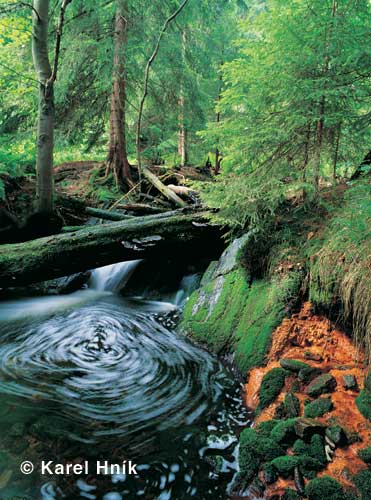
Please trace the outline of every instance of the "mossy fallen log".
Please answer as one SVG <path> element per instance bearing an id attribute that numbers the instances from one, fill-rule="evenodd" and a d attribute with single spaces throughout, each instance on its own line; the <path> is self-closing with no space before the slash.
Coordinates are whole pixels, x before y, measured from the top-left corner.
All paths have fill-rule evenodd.
<path id="1" fill-rule="evenodd" d="M 206 212 L 182 213 L 138 217 L 128 220 L 93 226 L 88 226 L 78 231 L 46 237 L 23 243 L 0 245 L 0 287 L 21 286 L 63 276 L 122 261 L 144 258 L 154 258 L 168 254 L 181 256 L 182 252 L 187 252 L 190 242 L 202 250 L 208 245 L 212 248 L 219 236 L 219 232 L 217 228 L 208 224 Z"/>

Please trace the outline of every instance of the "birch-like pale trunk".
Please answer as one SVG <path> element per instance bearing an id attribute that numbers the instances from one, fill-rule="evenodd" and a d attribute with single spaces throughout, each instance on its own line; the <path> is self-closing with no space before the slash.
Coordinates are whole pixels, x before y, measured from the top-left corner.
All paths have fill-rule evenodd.
<path id="1" fill-rule="evenodd" d="M 49 0 L 33 0 L 33 19 L 32 52 L 33 60 L 35 69 L 39 83 L 39 98 L 36 163 L 37 184 L 36 201 L 36 208 L 38 212 L 51 213 L 54 209 L 53 155 L 54 135 L 54 114 L 53 81 L 51 83 L 52 71 L 48 55 L 48 22 Z"/>

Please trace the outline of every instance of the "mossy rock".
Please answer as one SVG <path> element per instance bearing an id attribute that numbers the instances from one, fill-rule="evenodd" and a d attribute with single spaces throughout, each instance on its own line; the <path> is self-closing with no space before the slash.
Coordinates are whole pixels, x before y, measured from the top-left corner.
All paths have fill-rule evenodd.
<path id="1" fill-rule="evenodd" d="M 323 476 L 314 479 L 309 482 L 306 487 L 306 494 L 309 500 L 344 500 L 344 492 L 342 487 L 340 483 L 333 478 L 328 476 Z"/>
<path id="2" fill-rule="evenodd" d="M 311 367 L 307 364 L 301 361 L 293 359 L 281 358 L 279 361 L 282 368 L 283 368 L 292 372 L 298 373 L 301 370 L 306 368 L 310 368 Z"/>
<path id="3" fill-rule="evenodd" d="M 296 433 L 295 429 L 296 419 L 289 419 L 285 421 L 282 421 L 275 425 L 271 433 L 271 438 L 276 442 L 285 447 L 290 446 L 296 439 Z"/>
<path id="4" fill-rule="evenodd" d="M 348 442 L 347 436 L 345 431 L 344 430 L 340 425 L 336 424 L 328 427 L 325 432 L 326 435 L 335 445 L 340 446 L 345 446 Z"/>
<path id="5" fill-rule="evenodd" d="M 285 413 L 288 419 L 289 418 L 294 418 L 300 416 L 300 402 L 298 398 L 291 392 L 290 392 L 286 394 L 284 402 Z"/>
<path id="6" fill-rule="evenodd" d="M 366 447 L 366 448 L 359 450 L 358 453 L 359 458 L 365 462 L 366 464 L 371 465 L 371 447 Z"/>
<path id="7" fill-rule="evenodd" d="M 329 412 L 333 409 L 333 404 L 331 398 L 320 398 L 305 406 L 304 412 L 304 416 L 310 418 L 315 418 L 320 417 Z"/>
<path id="8" fill-rule="evenodd" d="M 312 397 L 317 397 L 325 393 L 331 392 L 335 389 L 337 384 L 335 378 L 330 374 L 322 374 L 314 379 L 306 388 L 306 394 Z"/>
<path id="9" fill-rule="evenodd" d="M 282 368 L 274 368 L 264 375 L 260 388 L 259 393 L 259 404 L 257 408 L 257 412 L 261 411 L 275 401 L 284 386 L 286 377 L 288 372 Z"/>
<path id="10" fill-rule="evenodd" d="M 323 373 L 321 369 L 320 369 L 316 367 L 308 366 L 306 367 L 301 369 L 298 374 L 298 379 L 302 382 L 306 384 L 308 384 L 314 379 L 319 376 Z"/>
<path id="11" fill-rule="evenodd" d="M 300 457 L 288 455 L 284 455 L 276 458 L 271 461 L 272 466 L 277 470 L 278 474 L 284 476 L 284 477 L 293 476 L 295 467 L 300 466 Z"/>
<path id="12" fill-rule="evenodd" d="M 246 429 L 241 433 L 240 440 L 240 456 L 243 455 L 246 450 L 253 452 L 259 459 L 264 462 L 269 461 L 283 454 L 283 448 L 276 443 L 273 439 L 261 436 L 253 429 Z"/>
<path id="13" fill-rule="evenodd" d="M 272 484 L 276 482 L 278 478 L 277 470 L 275 468 L 272 464 L 273 463 L 265 463 L 263 467 L 263 472 L 264 482 L 267 484 Z"/>
<path id="14" fill-rule="evenodd" d="M 301 284 L 302 276 L 299 271 L 290 271 L 287 275 L 269 279 L 255 280 L 252 285 L 245 269 L 239 260 L 250 237 L 246 235 L 229 246 L 215 268 L 215 263 L 207 270 L 201 283 L 201 287 L 191 295 L 185 306 L 181 326 L 182 330 L 217 353 L 227 349 L 233 349 L 235 356 L 234 360 L 238 368 L 243 372 L 249 371 L 252 367 L 262 365 L 269 347 L 272 333 L 286 315 L 287 303 L 296 296 Z M 224 258 L 228 253 L 228 259 Z"/>
<path id="15" fill-rule="evenodd" d="M 314 419 L 305 417 L 300 417 L 295 420 L 294 426 L 297 436 L 307 441 L 311 439 L 314 434 L 318 434 L 323 435 L 326 429 L 326 425 L 325 425 Z"/>
<path id="16" fill-rule="evenodd" d="M 289 488 L 287 489 L 286 489 L 284 494 L 281 498 L 281 500 L 300 500 L 301 498 L 301 497 L 296 491 Z"/>
<path id="17" fill-rule="evenodd" d="M 357 398 L 356 399 L 356 404 L 358 409 L 363 416 L 367 419 L 371 421 L 371 393 L 368 389 L 364 388 L 359 394 Z"/>
<path id="18" fill-rule="evenodd" d="M 364 470 L 360 472 L 359 472 L 356 477 L 355 476 L 354 482 L 357 488 L 361 495 L 361 499 L 364 500 L 370 500 L 371 494 L 371 471 L 369 470 Z"/>
<path id="19" fill-rule="evenodd" d="M 323 437 L 318 434 L 314 434 L 311 439 L 309 443 L 304 442 L 302 439 L 298 439 L 293 446 L 293 450 L 296 455 L 306 456 L 315 459 L 322 467 L 326 465 L 327 461 L 324 446 L 324 441 Z"/>
<path id="20" fill-rule="evenodd" d="M 270 437 L 271 433 L 273 429 L 280 421 L 275 419 L 271 419 L 273 420 L 269 420 L 259 423 L 255 430 L 258 434 L 263 437 Z"/>

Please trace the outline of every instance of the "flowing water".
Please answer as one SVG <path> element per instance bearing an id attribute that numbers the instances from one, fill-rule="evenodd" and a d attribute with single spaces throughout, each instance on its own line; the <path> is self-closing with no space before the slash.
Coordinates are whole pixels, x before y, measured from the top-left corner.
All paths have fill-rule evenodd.
<path id="1" fill-rule="evenodd" d="M 183 304 L 195 283 L 194 276 L 185 276 L 171 302 L 151 301 L 141 298 L 123 298 L 116 293 L 124 287 L 139 262 L 133 261 L 97 269 L 92 273 L 89 288 L 66 296 L 46 297 L 0 303 L 0 429 L 0 499 L 93 499 L 114 500 L 139 498 L 164 500 L 201 499 L 227 499 L 227 485 L 236 470 L 236 432 L 247 423 L 247 416 L 242 406 L 239 387 L 217 359 L 168 327 L 169 319 L 179 315 L 178 305 Z M 42 475 L 40 469 L 41 460 L 64 464 L 89 464 L 89 473 L 85 475 Z M 95 469 L 96 461 L 122 464 L 125 460 L 137 464 L 135 476 L 115 471 L 111 474 L 98 475 Z M 26 460 L 34 463 L 35 471 L 29 475 L 20 474 L 20 464 Z"/>

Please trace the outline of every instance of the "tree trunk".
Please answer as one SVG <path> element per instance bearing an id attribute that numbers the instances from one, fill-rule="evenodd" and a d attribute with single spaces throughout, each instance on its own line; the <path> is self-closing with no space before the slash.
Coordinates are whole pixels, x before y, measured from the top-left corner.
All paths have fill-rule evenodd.
<path id="1" fill-rule="evenodd" d="M 217 146 L 215 150 L 215 159 L 214 174 L 217 175 L 219 174 L 221 166 L 222 158 L 218 145 L 219 145 L 219 139 L 217 139 Z M 223 60 L 220 64 L 219 86 L 218 95 L 218 102 L 222 101 L 221 100 L 221 95 L 223 83 L 223 76 L 221 72 L 221 71 L 223 64 Z M 219 124 L 221 120 L 221 114 L 219 110 L 216 115 L 216 123 Z"/>
<path id="2" fill-rule="evenodd" d="M 188 162 L 187 145 L 187 132 L 185 124 L 185 109 L 184 86 L 183 76 L 180 85 L 180 95 L 178 103 L 179 105 L 178 128 L 178 153 L 181 158 L 181 166 L 185 166 Z M 182 32 L 182 55 L 183 67 L 185 63 L 186 39 L 186 33 L 184 29 Z"/>
<path id="3" fill-rule="evenodd" d="M 339 152 L 340 141 L 341 133 L 341 123 L 339 123 L 337 127 L 334 151 L 333 166 L 333 179 L 335 180 L 337 177 L 337 167 Z"/>
<path id="4" fill-rule="evenodd" d="M 181 213 L 140 217 L 136 217 L 129 221 L 123 221 L 88 227 L 77 231 L 50 237 L 42 238 L 19 244 L 8 244 L 0 246 L 0 287 L 18 286 L 63 276 L 122 261 L 145 258 L 158 258 L 167 254 L 175 256 L 180 259 L 193 249 L 196 259 L 205 251 L 216 250 L 221 241 L 218 228 L 207 224 L 208 212 L 185 214 Z"/>
<path id="5" fill-rule="evenodd" d="M 39 83 L 39 104 L 37 138 L 36 169 L 37 179 L 36 206 L 38 212 L 49 213 L 53 212 L 54 208 L 53 156 L 54 136 L 54 108 L 52 71 L 48 55 L 48 20 L 49 0 L 33 0 L 33 21 L 32 52 L 34 65 Z"/>
<path id="6" fill-rule="evenodd" d="M 117 0 L 116 8 L 114 38 L 114 56 L 113 65 L 112 88 L 110 106 L 110 135 L 109 150 L 106 165 L 106 174 L 113 173 L 117 185 L 123 185 L 132 186 L 132 181 L 130 167 L 127 156 L 125 121 L 126 87 L 125 58 L 125 53 L 127 42 L 127 5 L 125 0 Z"/>

